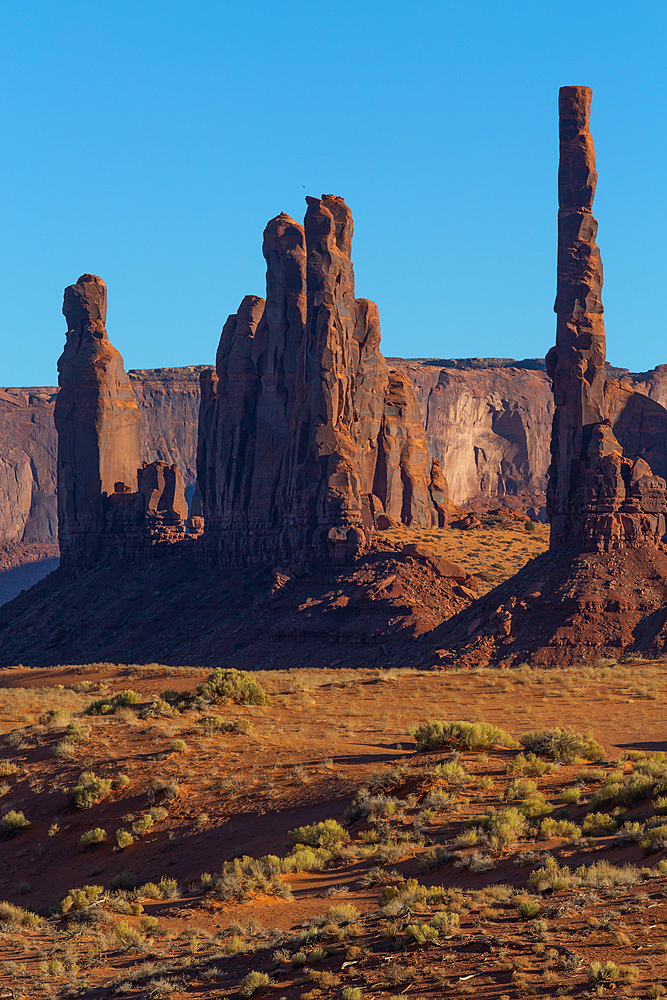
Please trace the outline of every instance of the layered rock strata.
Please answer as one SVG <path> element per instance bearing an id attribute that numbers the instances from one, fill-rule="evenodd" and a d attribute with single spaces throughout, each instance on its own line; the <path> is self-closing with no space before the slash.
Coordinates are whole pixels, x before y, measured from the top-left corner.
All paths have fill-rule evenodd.
<path id="1" fill-rule="evenodd" d="M 309 198 L 304 227 L 282 212 L 265 229 L 263 250 L 267 265 L 267 300 L 248 295 L 224 326 L 213 372 L 202 373 L 197 470 L 205 526 L 204 545 L 208 558 L 222 562 L 330 559 L 344 563 L 367 550 L 377 517 L 422 526 L 445 523 L 447 493 L 442 470 L 431 466 L 420 412 L 410 378 L 390 370 L 379 350 L 380 330 L 377 305 L 355 297 L 351 247 L 353 228 L 352 214 L 341 198 L 325 195 L 321 199 Z"/>
<path id="2" fill-rule="evenodd" d="M 187 513 L 182 480 L 176 468 L 160 461 L 140 467 L 140 416 L 136 398 L 119 352 L 110 344 L 106 330 L 106 287 L 101 277 L 85 275 L 65 290 L 63 310 L 68 325 L 65 348 L 58 363 L 60 390 L 56 399 L 54 417 L 58 438 L 57 484 L 59 546 L 62 565 L 82 570 L 105 557 L 135 558 L 156 541 L 170 541 L 185 534 L 184 519 Z"/>

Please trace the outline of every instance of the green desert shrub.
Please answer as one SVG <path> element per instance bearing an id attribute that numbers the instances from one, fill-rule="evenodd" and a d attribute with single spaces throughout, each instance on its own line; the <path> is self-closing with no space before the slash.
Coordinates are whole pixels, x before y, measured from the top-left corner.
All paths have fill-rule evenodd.
<path id="1" fill-rule="evenodd" d="M 590 812 L 584 819 L 582 826 L 582 831 L 584 835 L 591 836 L 606 836 L 615 832 L 618 826 L 617 820 L 611 814 L 602 812 Z"/>
<path id="2" fill-rule="evenodd" d="M 576 839 L 580 837 L 582 833 L 581 828 L 571 821 L 567 820 L 556 820 L 549 817 L 541 820 L 539 831 L 540 839 L 547 840 L 556 837 L 566 837 Z"/>
<path id="3" fill-rule="evenodd" d="M 561 763 L 568 764 L 574 764 L 580 760 L 597 761 L 603 760 L 605 755 L 603 749 L 594 739 L 590 733 L 584 734 L 577 733 L 564 728 L 557 727 L 529 732 L 520 737 L 520 742 L 523 747 L 537 755 L 548 756 Z"/>
<path id="4" fill-rule="evenodd" d="M 270 701 L 270 697 L 258 682 L 247 672 L 232 668 L 228 669 L 216 668 L 202 685 L 198 685 L 198 692 L 200 696 L 208 701 L 218 703 L 232 703 L 248 705 L 267 705 Z"/>
<path id="5" fill-rule="evenodd" d="M 574 805 L 579 803 L 581 796 L 581 788 L 576 787 L 562 789 L 561 796 L 562 801 L 569 805 Z"/>
<path id="6" fill-rule="evenodd" d="M 252 971 L 244 977 L 239 985 L 239 994 L 243 997 L 250 997 L 259 991 L 267 988 L 270 984 L 270 978 L 268 974 L 256 971 Z"/>
<path id="7" fill-rule="evenodd" d="M 438 941 L 439 935 L 438 928 L 426 923 L 420 922 L 418 923 L 411 923 L 406 926 L 405 930 L 407 938 L 409 942 L 418 944 L 420 946 L 424 946 Z"/>
<path id="8" fill-rule="evenodd" d="M 528 878 L 527 885 L 529 890 L 541 893 L 569 888 L 575 884 L 576 880 L 571 869 L 566 866 L 559 866 L 554 856 L 548 856 L 541 867 L 532 872 Z"/>
<path id="9" fill-rule="evenodd" d="M 61 912 L 65 914 L 79 911 L 98 902 L 104 891 L 103 887 L 98 885 L 86 885 L 82 887 L 71 889 L 62 900 L 60 906 Z"/>
<path id="10" fill-rule="evenodd" d="M 348 838 L 348 833 L 338 822 L 332 819 L 328 819 L 318 823 L 297 828 L 288 833 L 289 842 L 293 845 L 300 844 L 312 847 L 328 847 L 337 845 Z"/>
<path id="11" fill-rule="evenodd" d="M 214 714 L 202 717 L 199 721 L 205 732 L 211 733 L 218 732 L 226 734 L 239 735 L 247 735 L 252 732 L 252 723 L 247 719 L 241 719 L 233 721 L 224 720 L 221 716 Z"/>
<path id="12" fill-rule="evenodd" d="M 537 792 L 538 787 L 535 781 L 525 778 L 516 778 L 509 785 L 506 794 L 506 800 L 523 800 L 528 798 Z"/>
<path id="13" fill-rule="evenodd" d="M 72 806 L 80 810 L 87 810 L 110 794 L 113 783 L 111 779 L 98 778 L 91 770 L 81 773 L 78 784 L 66 790 Z"/>
<path id="14" fill-rule="evenodd" d="M 149 832 L 155 823 L 153 816 L 149 813 L 145 813 L 136 820 L 132 825 L 132 832 L 135 837 L 139 837 Z"/>
<path id="15" fill-rule="evenodd" d="M 5 839 L 8 839 L 15 836 L 31 824 L 26 818 L 23 811 L 10 810 L 4 814 L 0 820 L 0 832 Z"/>
<path id="16" fill-rule="evenodd" d="M 514 808 L 508 808 L 497 812 L 488 817 L 485 824 L 488 834 L 489 845 L 495 849 L 501 849 L 514 844 L 522 838 L 527 833 L 527 821 L 525 816 L 518 810 Z"/>
<path id="17" fill-rule="evenodd" d="M 115 834 L 118 848 L 122 850 L 128 847 L 134 843 L 134 838 L 130 832 L 123 828 L 117 829 Z"/>
<path id="18" fill-rule="evenodd" d="M 657 852 L 667 847 L 667 825 L 654 827 L 647 831 L 641 839 L 640 844 L 642 852 L 645 855 Z"/>
<path id="19" fill-rule="evenodd" d="M 459 746 L 471 750 L 479 750 L 490 749 L 495 746 L 514 748 L 517 742 L 507 733 L 487 722 L 477 722 L 473 723 L 462 721 L 446 722 L 435 720 L 431 720 L 421 726 L 416 728 L 414 732 L 418 751 L 423 751 L 437 749 L 442 746 Z"/>
<path id="20" fill-rule="evenodd" d="M 104 842 L 107 838 L 107 834 L 105 830 L 99 827 L 97 827 L 82 834 L 79 841 L 81 847 L 84 849 L 96 846 Z"/>
<path id="21" fill-rule="evenodd" d="M 114 714 L 118 708 L 124 707 L 141 702 L 141 695 L 134 691 L 130 690 L 123 690 L 114 695 L 95 700 L 86 708 L 84 714 L 91 715 L 101 715 Z"/>
<path id="22" fill-rule="evenodd" d="M 506 773 L 509 775 L 523 775 L 529 777 L 537 777 L 553 773 L 557 767 L 555 763 L 542 760 L 533 753 L 526 754 L 520 753 L 506 765 Z"/>

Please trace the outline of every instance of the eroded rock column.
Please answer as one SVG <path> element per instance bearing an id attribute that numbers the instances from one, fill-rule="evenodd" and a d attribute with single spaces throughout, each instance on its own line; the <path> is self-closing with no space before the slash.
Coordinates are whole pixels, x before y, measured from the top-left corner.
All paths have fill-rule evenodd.
<path id="1" fill-rule="evenodd" d="M 141 421 L 136 399 L 119 352 L 110 344 L 106 330 L 106 285 L 100 277 L 85 274 L 65 290 L 63 309 L 67 322 L 66 345 L 58 363 L 60 389 L 55 404 L 55 421 L 58 434 L 58 457 L 57 480 L 59 534 L 62 564 L 81 567 L 98 559 L 106 516 L 106 499 L 115 492 L 135 492 L 137 488 L 137 470 L 141 463 L 140 427 Z"/>

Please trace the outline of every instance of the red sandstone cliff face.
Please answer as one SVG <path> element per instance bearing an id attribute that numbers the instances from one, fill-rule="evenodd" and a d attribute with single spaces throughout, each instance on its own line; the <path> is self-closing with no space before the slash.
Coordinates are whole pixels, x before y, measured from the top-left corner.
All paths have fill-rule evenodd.
<path id="1" fill-rule="evenodd" d="M 548 467 L 553 397 L 545 371 L 521 366 L 536 362 L 509 362 L 505 359 L 462 359 L 458 361 L 434 362 L 387 358 L 389 369 L 410 374 L 423 422 L 430 455 L 440 460 L 446 473 L 450 497 L 455 504 L 487 505 L 499 502 L 542 507 Z M 56 542 L 55 459 L 57 445 L 53 417 L 56 387 L 0 389 L 0 542 Z M 128 371 L 141 413 L 141 459 L 148 462 L 158 459 L 178 466 L 186 486 L 186 495 L 191 498 L 194 488 L 201 371 L 211 371 L 206 366 Z M 648 399 L 639 407 L 635 396 L 628 406 L 628 389 L 621 389 L 612 417 L 615 435 L 626 452 L 643 456 L 656 474 L 667 477 L 663 403 L 667 405 L 667 364 L 646 373 L 632 373 L 622 369 L 609 369 L 617 380 Z M 277 441 L 279 405 L 284 389 L 284 373 L 278 367 L 274 390 L 265 392 L 266 407 L 262 417 L 262 434 L 272 433 Z"/>

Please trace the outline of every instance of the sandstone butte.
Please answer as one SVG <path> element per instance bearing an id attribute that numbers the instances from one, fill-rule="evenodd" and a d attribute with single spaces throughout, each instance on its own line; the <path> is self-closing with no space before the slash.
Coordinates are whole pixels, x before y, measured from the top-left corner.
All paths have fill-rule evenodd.
<path id="1" fill-rule="evenodd" d="M 596 241 L 597 223 L 591 212 L 597 179 L 594 149 L 589 127 L 591 90 L 584 87 L 563 87 L 559 95 L 560 135 L 556 344 L 545 359 L 555 400 L 547 506 L 551 527 L 550 550 L 466 612 L 445 623 L 435 633 L 440 661 L 474 663 L 569 662 L 625 652 L 663 651 L 666 639 L 667 555 L 664 544 L 666 500 L 666 411 L 627 384 L 608 376 L 605 367 L 605 333 L 601 298 L 602 266 Z"/>
<path id="2" fill-rule="evenodd" d="M 264 233 L 263 250 L 267 265 L 266 299 L 248 295 L 223 327 L 214 371 L 202 372 L 197 475 L 204 525 L 203 548 L 208 561 L 227 563 L 328 560 L 345 564 L 368 550 L 374 528 L 400 522 L 417 527 L 445 525 L 449 508 L 447 485 L 439 462 L 429 457 L 422 417 L 411 379 L 406 372 L 391 371 L 379 350 L 380 330 L 377 306 L 366 299 L 356 299 L 351 251 L 353 224 L 351 213 L 342 198 L 325 194 L 321 199 L 309 198 L 304 227 L 283 213 L 268 223 Z"/>

